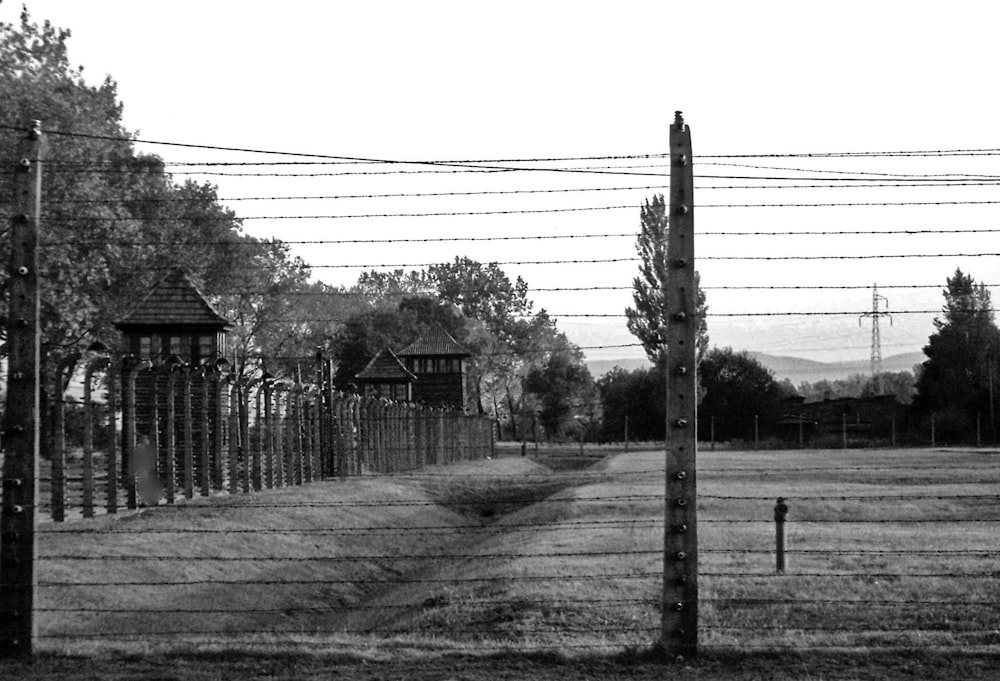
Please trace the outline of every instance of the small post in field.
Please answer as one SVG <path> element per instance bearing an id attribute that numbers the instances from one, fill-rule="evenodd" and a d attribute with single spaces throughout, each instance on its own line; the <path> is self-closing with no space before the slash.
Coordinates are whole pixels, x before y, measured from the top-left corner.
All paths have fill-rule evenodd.
<path id="1" fill-rule="evenodd" d="M 931 443 L 932 447 L 936 446 L 936 437 L 935 426 L 936 426 L 934 417 L 932 414 L 930 421 Z"/>
<path id="2" fill-rule="evenodd" d="M 846 414 L 845 412 L 842 416 L 842 448 L 847 450 L 848 444 L 847 431 Z"/>
<path id="3" fill-rule="evenodd" d="M 776 535 L 776 574 L 786 574 L 786 531 L 785 526 L 789 509 L 784 497 L 778 497 L 777 502 L 774 508 L 774 512 Z"/>
<path id="4" fill-rule="evenodd" d="M 759 415 L 755 414 L 754 417 L 754 449 L 755 451 L 759 449 Z"/>

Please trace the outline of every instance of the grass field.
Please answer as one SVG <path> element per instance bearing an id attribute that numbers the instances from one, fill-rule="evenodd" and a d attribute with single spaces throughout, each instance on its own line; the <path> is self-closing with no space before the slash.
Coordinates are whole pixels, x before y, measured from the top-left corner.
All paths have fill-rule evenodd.
<path id="1" fill-rule="evenodd" d="M 461 678 L 505 678 L 644 677 L 662 669 L 649 651 L 658 636 L 662 533 L 663 452 L 568 447 L 533 451 L 525 458 L 513 447 L 493 460 L 430 468 L 408 475 L 351 479 L 233 497 L 224 496 L 71 523 L 42 525 L 39 608 L 42 657 L 34 666 L 5 669 L 31 679 L 43 672 L 72 674 L 79 655 L 98 678 L 232 678 L 297 669 L 298 678 L 435 678 L 464 669 Z M 704 658 L 684 669 L 681 678 L 757 679 L 942 678 L 946 668 L 970 679 L 996 678 L 1000 633 L 1000 452 L 987 450 L 851 450 L 762 452 L 704 451 L 699 454 L 700 582 Z M 788 574 L 775 575 L 773 505 L 778 495 L 789 499 Z M 158 660 L 181 660 L 183 669 L 151 677 L 137 672 Z"/>

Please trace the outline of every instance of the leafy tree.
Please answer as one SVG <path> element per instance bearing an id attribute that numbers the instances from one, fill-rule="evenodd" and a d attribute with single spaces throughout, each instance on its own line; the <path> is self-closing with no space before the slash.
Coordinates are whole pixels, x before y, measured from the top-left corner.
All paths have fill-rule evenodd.
<path id="1" fill-rule="evenodd" d="M 458 341 L 462 342 L 467 334 L 466 328 L 468 320 L 450 303 L 425 296 L 408 296 L 395 306 L 385 303 L 374 309 L 356 313 L 349 317 L 332 338 L 331 349 L 338 362 L 335 381 L 343 389 L 350 388 L 355 376 L 377 353 L 386 348 L 398 351 L 416 340 L 435 324 L 439 324 Z"/>
<path id="2" fill-rule="evenodd" d="M 439 297 L 456 305 L 467 318 L 479 320 L 482 325 L 469 340 L 468 347 L 476 353 L 469 367 L 469 377 L 480 413 L 489 414 L 510 426 L 516 438 L 516 415 L 524 412 L 522 383 L 527 373 L 548 348 L 554 336 L 554 326 L 544 309 L 532 315 L 533 303 L 527 297 L 528 284 L 519 277 L 512 281 L 497 263 L 484 264 L 466 257 L 456 257 L 453 262 L 429 266 L 425 278 L 434 288 Z"/>
<path id="3" fill-rule="evenodd" d="M 517 334 L 517 320 L 531 313 L 532 303 L 527 297 L 527 284 L 519 276 L 513 283 L 496 263 L 483 264 L 468 258 L 455 257 L 455 262 L 429 266 L 426 279 L 432 283 L 440 297 L 453 303 L 468 317 L 482 320 L 489 330 L 503 342 L 510 342 Z"/>
<path id="4" fill-rule="evenodd" d="M 550 436 L 561 437 L 578 427 L 575 420 L 578 416 L 591 423 L 596 415 L 597 396 L 595 384 L 585 363 L 582 351 L 566 339 L 563 334 L 558 334 L 558 341 L 548 354 L 544 362 L 530 370 L 524 380 L 524 389 L 537 399 L 539 421 Z"/>
<path id="5" fill-rule="evenodd" d="M 628 439 L 636 441 L 663 440 L 665 428 L 665 383 L 662 368 L 643 368 L 627 371 L 617 366 L 596 380 L 603 410 L 602 439 L 620 441 L 625 438 L 626 418 L 628 419 Z"/>
<path id="6" fill-rule="evenodd" d="M 916 391 L 916 387 L 914 373 L 907 371 L 898 372 L 884 372 L 877 377 L 869 377 L 859 397 L 866 398 L 876 397 L 881 394 L 894 396 L 900 404 L 909 405 L 912 401 Z M 879 389 L 879 379 L 880 377 L 883 390 Z"/>
<path id="7" fill-rule="evenodd" d="M 708 440 L 713 416 L 716 440 L 751 439 L 754 433 L 754 419 L 756 415 L 761 436 L 776 434 L 780 424 L 782 390 L 772 373 L 746 351 L 736 351 L 728 347 L 723 349 L 713 348 L 706 355 L 700 366 L 701 380 L 705 395 L 699 409 L 699 437 Z"/>
<path id="8" fill-rule="evenodd" d="M 373 270 L 360 274 L 356 284 L 351 288 L 351 292 L 356 294 L 360 297 L 373 302 L 398 302 L 406 295 L 425 294 L 433 292 L 433 287 L 427 279 L 426 271 L 415 271 L 406 272 L 400 268 L 391 272 L 385 272 Z"/>
<path id="9" fill-rule="evenodd" d="M 148 289 L 174 267 L 182 267 L 225 315 L 238 318 L 237 343 L 257 352 L 275 352 L 265 337 L 279 335 L 273 319 L 263 319 L 279 309 L 269 297 L 303 285 L 309 273 L 302 262 L 292 259 L 285 247 L 245 236 L 236 214 L 220 205 L 214 185 L 190 182 L 174 185 L 160 157 L 138 153 L 121 121 L 122 108 L 114 81 L 108 78 L 95 87 L 85 81 L 82 67 L 74 67 L 68 59 L 69 32 L 46 22 L 38 26 L 24 10 L 18 25 L 0 23 L 0 161 L 8 168 L 22 127 L 30 119 L 40 119 L 48 132 L 43 181 L 42 246 L 40 250 L 43 355 L 60 354 L 97 340 L 116 347 L 117 334 L 111 322 L 127 313 Z M 0 201 L 11 195 L 10 175 L 0 173 Z"/>
<path id="10" fill-rule="evenodd" d="M 1000 331 L 996 326 L 990 292 L 983 283 L 976 284 L 974 278 L 957 268 L 954 275 L 946 280 L 946 287 L 943 292 L 945 300 L 942 316 L 934 320 L 935 330 L 923 350 L 928 359 L 923 362 L 917 384 L 917 396 L 913 404 L 918 413 L 926 415 L 937 413 L 950 415 L 956 432 L 945 436 L 970 436 L 970 424 L 975 423 L 977 413 L 990 416 L 990 388 L 997 385 L 996 367 L 1000 356 Z M 945 430 L 947 423 L 940 423 Z"/>
<path id="11" fill-rule="evenodd" d="M 641 224 L 635 247 L 640 257 L 639 274 L 633 281 L 633 299 L 635 306 L 626 309 L 628 330 L 641 341 L 648 358 L 655 363 L 661 359 L 666 349 L 666 337 L 660 332 L 668 313 L 668 307 L 663 292 L 667 279 L 667 232 L 669 228 L 664 195 L 660 194 L 647 201 L 640 211 Z M 700 286 L 700 277 L 696 271 L 695 276 L 698 323 L 697 336 L 697 350 L 699 362 L 705 355 L 709 343 L 706 318 L 707 308 L 705 295 Z"/>

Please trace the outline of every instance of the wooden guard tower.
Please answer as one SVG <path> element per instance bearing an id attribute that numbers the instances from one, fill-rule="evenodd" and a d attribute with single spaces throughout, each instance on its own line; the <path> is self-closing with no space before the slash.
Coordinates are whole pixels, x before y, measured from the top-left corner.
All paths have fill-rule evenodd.
<path id="1" fill-rule="evenodd" d="M 157 283 L 142 301 L 126 316 L 115 322 L 115 326 L 124 336 L 123 349 L 125 356 L 154 362 L 176 356 L 189 366 L 212 365 L 226 354 L 226 333 L 233 323 L 220 315 L 207 301 L 187 275 L 181 269 L 175 269 Z"/>
<path id="2" fill-rule="evenodd" d="M 185 422 L 189 423 L 191 444 L 196 452 L 209 446 L 213 462 L 220 453 L 214 451 L 213 435 L 216 431 L 225 432 L 226 424 L 219 422 L 219 393 L 211 384 L 219 380 L 217 362 L 225 357 L 227 332 L 233 325 L 213 308 L 186 274 L 181 269 L 174 269 L 154 286 L 133 310 L 114 324 L 123 335 L 123 394 L 128 392 L 128 372 L 144 361 L 152 363 L 150 369 L 139 372 L 135 378 L 134 423 L 129 423 L 130 413 L 123 413 L 123 432 L 132 433 L 139 442 L 160 443 L 156 457 L 162 463 L 168 399 L 168 371 L 172 368 L 181 371 L 174 397 L 175 439 L 183 442 Z M 178 470 L 178 474 L 189 478 L 197 472 Z M 122 404 L 128 404 L 128 397 L 124 394 Z M 200 467 L 196 459 L 192 466 Z"/>
<path id="3" fill-rule="evenodd" d="M 416 377 L 412 391 L 412 401 L 436 407 L 446 407 L 463 411 L 467 410 L 468 396 L 466 374 L 468 358 L 473 354 L 462 346 L 439 324 L 435 324 L 419 339 L 396 354 L 405 365 L 406 369 Z"/>

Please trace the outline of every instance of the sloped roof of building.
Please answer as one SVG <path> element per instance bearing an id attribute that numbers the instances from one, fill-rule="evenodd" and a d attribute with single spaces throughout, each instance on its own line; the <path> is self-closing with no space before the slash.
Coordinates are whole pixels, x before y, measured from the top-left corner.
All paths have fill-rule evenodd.
<path id="1" fill-rule="evenodd" d="M 472 353 L 461 345 L 439 324 L 435 324 L 422 336 L 415 342 L 395 354 L 401 357 L 428 356 L 471 356 Z"/>
<path id="2" fill-rule="evenodd" d="M 378 353 L 362 370 L 355 375 L 356 380 L 371 382 L 379 381 L 400 382 L 408 382 L 416 380 L 416 376 L 407 370 L 396 354 L 387 348 Z"/>
<path id="3" fill-rule="evenodd" d="M 205 298 L 185 272 L 179 269 L 174 269 L 165 277 L 155 284 L 148 294 L 124 317 L 113 324 L 118 328 L 137 326 L 190 326 L 227 328 L 233 326 L 232 322 L 221 315 Z"/>

